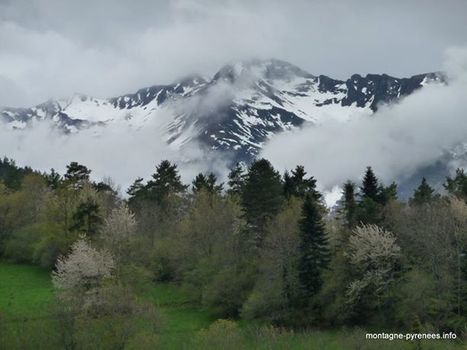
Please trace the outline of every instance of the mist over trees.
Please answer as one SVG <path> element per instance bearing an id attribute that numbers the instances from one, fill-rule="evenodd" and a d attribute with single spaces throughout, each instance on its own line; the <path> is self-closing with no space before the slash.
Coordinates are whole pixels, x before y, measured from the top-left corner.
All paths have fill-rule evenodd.
<path id="1" fill-rule="evenodd" d="M 364 169 L 361 184 L 346 182 L 343 186 L 342 198 L 332 211 L 323 204 L 323 198 L 316 188 L 316 181 L 301 165 L 281 175 L 266 159 L 259 159 L 247 167 L 238 164 L 231 170 L 226 183 L 220 183 L 213 173 L 198 174 L 189 185 L 182 183 L 177 166 L 169 161 L 160 162 L 148 182 L 139 177 L 128 190 L 126 199 L 121 198 L 111 181 L 96 183 L 90 180 L 91 169 L 72 161 L 63 176 L 53 171 L 44 174 L 16 166 L 13 160 L 5 159 L 0 162 L 0 253 L 2 259 L 20 263 L 35 264 L 51 270 L 57 297 L 57 315 L 63 319 L 63 336 L 68 348 L 89 343 L 79 335 L 86 329 L 86 320 L 96 327 L 110 320 L 112 332 L 122 331 L 122 337 L 111 340 L 122 346 L 147 327 L 157 330 L 159 322 L 157 311 L 136 297 L 150 285 L 170 281 L 181 285 L 188 291 L 192 301 L 205 306 L 215 317 L 266 321 L 275 325 L 294 328 L 370 325 L 374 328 L 411 330 L 416 326 L 429 331 L 463 331 L 467 318 L 467 177 L 461 169 L 452 177 L 447 177 L 444 193 L 437 193 L 424 178 L 407 203 L 397 198 L 397 184 L 382 184 L 371 167 Z M 138 318 L 149 320 L 145 326 L 131 321 Z"/>

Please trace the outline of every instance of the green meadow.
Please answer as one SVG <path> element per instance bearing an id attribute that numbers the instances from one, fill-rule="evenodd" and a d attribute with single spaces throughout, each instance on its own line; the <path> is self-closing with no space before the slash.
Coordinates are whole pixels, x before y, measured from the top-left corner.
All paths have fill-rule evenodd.
<path id="1" fill-rule="evenodd" d="M 224 321 L 216 321 L 209 311 L 191 303 L 187 296 L 179 286 L 171 283 L 154 285 L 141 296 L 155 303 L 161 317 L 161 325 L 158 336 L 160 349 L 318 349 L 343 350 L 352 349 L 447 349 L 466 349 L 462 344 L 454 342 L 423 342 L 419 344 L 402 341 L 365 341 L 363 330 L 320 331 L 292 332 L 265 326 L 255 325 L 246 322 Z M 58 325 L 49 312 L 54 302 L 53 288 L 48 271 L 34 266 L 0 263 L 0 349 L 60 349 L 60 338 L 57 331 Z"/>

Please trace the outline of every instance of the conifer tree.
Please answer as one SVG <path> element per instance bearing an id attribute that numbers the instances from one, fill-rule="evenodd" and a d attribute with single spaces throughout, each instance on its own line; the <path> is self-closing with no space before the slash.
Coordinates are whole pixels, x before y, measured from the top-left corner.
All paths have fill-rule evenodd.
<path id="1" fill-rule="evenodd" d="M 132 198 L 139 196 L 143 191 L 144 189 L 143 178 L 139 177 L 133 183 L 128 189 L 126 192 Z"/>
<path id="2" fill-rule="evenodd" d="M 379 224 L 382 219 L 382 192 L 385 189 L 379 183 L 371 167 L 367 167 L 360 189 L 359 197 L 357 221 L 358 223 L 371 224 Z"/>
<path id="3" fill-rule="evenodd" d="M 247 221 L 255 233 L 255 237 L 257 246 L 261 245 L 265 231 L 267 222 L 278 212 L 281 207 L 283 200 L 283 189 L 280 175 L 273 167 L 270 162 L 265 159 L 261 159 L 253 162 L 249 169 L 241 195 Z"/>
<path id="4" fill-rule="evenodd" d="M 345 220 L 346 226 L 351 229 L 356 223 L 357 208 L 355 188 L 355 184 L 351 181 L 347 181 L 343 187 L 343 198 L 342 196 L 343 204 L 343 208 L 342 208 Z"/>
<path id="5" fill-rule="evenodd" d="M 240 195 L 242 191 L 243 187 L 245 183 L 245 175 L 244 170 L 241 164 L 237 163 L 235 167 L 229 172 L 228 177 L 228 184 L 229 188 L 227 192 L 232 195 L 233 194 Z"/>
<path id="6" fill-rule="evenodd" d="M 390 186 L 385 187 L 383 184 L 379 185 L 378 192 L 379 190 L 378 199 L 378 203 L 385 205 L 392 200 L 397 200 L 397 185 L 394 181 Z"/>
<path id="7" fill-rule="evenodd" d="M 450 194 L 462 199 L 467 200 L 467 176 L 464 171 L 464 169 L 459 168 L 456 170 L 456 174 L 454 178 L 448 177 L 446 178 L 446 182 L 444 185 L 444 187 Z"/>
<path id="8" fill-rule="evenodd" d="M 316 181 L 313 177 L 307 178 L 305 177 L 307 173 L 302 165 L 297 165 L 295 169 L 291 171 L 293 182 L 295 186 L 294 192 L 296 196 L 303 198 L 309 193 L 316 199 L 321 196 L 319 194 L 316 190 Z"/>
<path id="9" fill-rule="evenodd" d="M 328 240 L 326 236 L 324 224 L 322 220 L 322 213 L 320 209 L 319 204 L 309 193 L 305 198 L 302 208 L 302 218 L 300 222 L 300 241 L 299 279 L 303 290 L 303 304 L 308 303 L 310 297 L 316 295 L 319 291 L 323 283 L 322 276 L 323 270 L 327 268 L 330 260 L 330 255 L 329 251 Z"/>
<path id="10" fill-rule="evenodd" d="M 85 201 L 79 204 L 72 218 L 74 224 L 69 228 L 73 231 L 76 231 L 84 234 L 88 236 L 92 236 L 96 235 L 99 231 L 100 226 L 102 222 L 102 218 L 100 214 L 99 206 L 96 202 L 89 198 Z"/>
<path id="11" fill-rule="evenodd" d="M 290 198 L 293 195 L 294 191 L 294 185 L 293 180 L 289 172 L 287 170 L 284 172 L 283 179 L 283 186 L 284 194 L 286 198 Z"/>
<path id="12" fill-rule="evenodd" d="M 77 186 L 77 187 L 81 187 L 84 182 L 88 182 L 91 171 L 91 170 L 87 168 L 87 167 L 76 162 L 72 162 L 66 167 L 67 171 L 65 175 L 64 174 L 65 180 L 66 180 L 70 183 Z"/>
<path id="13" fill-rule="evenodd" d="M 112 184 L 107 183 L 103 181 L 99 181 L 101 182 L 95 183 L 94 182 L 93 186 L 96 191 L 100 193 L 104 193 L 109 194 L 113 196 L 117 196 L 118 194 L 117 190 L 112 187 Z"/>
<path id="14" fill-rule="evenodd" d="M 60 174 L 58 174 L 52 167 L 50 174 L 47 174 L 45 175 L 48 186 L 53 189 L 57 189 L 62 179 L 61 178 Z"/>
<path id="15" fill-rule="evenodd" d="M 410 198 L 409 203 L 412 205 L 422 205 L 431 202 L 434 198 L 434 190 L 427 182 L 426 178 L 424 176 L 422 180 L 422 181 L 418 188 L 414 190 L 414 192 L 412 198 Z"/>
<path id="16" fill-rule="evenodd" d="M 160 204 L 170 195 L 177 195 L 181 194 L 186 190 L 187 186 L 183 185 L 180 178 L 176 164 L 172 164 L 167 160 L 163 160 L 156 168 L 156 173 L 152 174 L 152 179 L 145 185 L 144 192 L 148 199 L 156 201 Z"/>
<path id="17" fill-rule="evenodd" d="M 192 182 L 192 188 L 194 193 L 198 192 L 203 189 L 208 189 L 207 178 L 203 173 L 199 173 Z"/>
<path id="18" fill-rule="evenodd" d="M 378 180 L 375 175 L 371 167 L 367 167 L 366 173 L 365 173 L 361 189 L 360 187 L 362 199 L 366 198 L 370 199 L 376 202 L 378 202 L 379 196 L 379 191 Z"/>
<path id="19" fill-rule="evenodd" d="M 213 173 L 209 173 L 207 176 L 201 173 L 199 173 L 195 178 L 192 183 L 193 192 L 196 193 L 202 190 L 204 190 L 211 193 L 215 193 L 219 194 L 222 190 L 222 184 L 216 184 L 217 180 L 217 178 Z"/>
<path id="20" fill-rule="evenodd" d="M 207 181 L 209 187 L 211 191 L 216 192 L 221 192 L 223 187 L 223 183 L 217 184 L 217 177 L 212 172 L 208 174 Z"/>
<path id="21" fill-rule="evenodd" d="M 299 165 L 292 171 L 290 176 L 288 172 L 285 172 L 284 177 L 284 192 L 286 197 L 289 198 L 292 196 L 295 196 L 300 198 L 304 198 L 307 194 L 311 194 L 316 200 L 321 200 L 321 195 L 316 189 L 316 180 L 312 177 L 306 178 L 306 172 L 303 166 Z"/>
<path id="22" fill-rule="evenodd" d="M 34 173 L 30 167 L 18 167 L 14 160 L 4 157 L 2 161 L 0 158 L 0 179 L 4 184 L 8 188 L 16 190 L 20 189 L 23 178 L 27 175 Z"/>

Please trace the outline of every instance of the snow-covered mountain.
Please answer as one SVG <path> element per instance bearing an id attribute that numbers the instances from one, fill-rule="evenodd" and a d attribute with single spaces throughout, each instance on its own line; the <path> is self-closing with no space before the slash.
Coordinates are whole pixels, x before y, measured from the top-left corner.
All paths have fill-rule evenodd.
<path id="1" fill-rule="evenodd" d="M 105 132 L 105 126 L 121 124 L 135 130 L 149 125 L 149 121 L 160 120 L 160 123 L 150 123 L 151 127 L 157 125 L 168 143 L 177 150 L 188 146 L 194 142 L 214 151 L 227 153 L 233 161 L 249 161 L 256 156 L 265 142 L 274 134 L 299 127 L 307 123 L 321 124 L 331 120 L 345 121 L 352 117 L 369 116 L 382 104 L 392 102 L 415 91 L 430 82 L 444 82 L 443 76 L 438 73 L 421 74 L 406 78 L 395 78 L 387 75 L 369 74 L 364 77 L 356 74 L 343 82 L 323 75 L 315 76 L 287 62 L 273 59 L 269 60 L 253 60 L 224 66 L 211 79 L 198 76 L 190 76 L 169 85 L 156 85 L 138 90 L 134 93 L 111 98 L 103 99 L 77 94 L 68 99 L 51 100 L 31 108 L 0 108 L 0 119 L 12 130 L 33 127 L 37 122 L 48 121 L 65 133 L 79 133 L 82 129 L 96 128 L 101 132 Z"/>

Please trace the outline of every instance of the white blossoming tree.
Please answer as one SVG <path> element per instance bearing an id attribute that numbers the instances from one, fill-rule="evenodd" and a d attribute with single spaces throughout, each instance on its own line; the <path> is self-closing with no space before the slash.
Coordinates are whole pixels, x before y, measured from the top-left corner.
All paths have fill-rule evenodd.
<path id="1" fill-rule="evenodd" d="M 129 287 L 118 282 L 118 276 L 114 276 L 115 264 L 113 257 L 108 251 L 95 249 L 83 235 L 72 245 L 70 254 L 59 258 L 52 276 L 53 283 L 57 290 L 56 315 L 59 321 L 61 335 L 65 344 L 64 348 L 79 348 L 88 349 L 95 348 L 95 337 L 89 336 L 97 326 L 99 333 L 106 345 L 102 348 L 121 349 L 144 328 L 152 327 L 153 332 L 159 324 L 159 316 L 152 304 L 140 301 Z"/>
<path id="2" fill-rule="evenodd" d="M 121 263 L 123 259 L 129 255 L 129 246 L 131 239 L 136 234 L 136 221 L 134 213 L 131 212 L 127 205 L 123 203 L 112 211 L 110 215 L 104 220 L 104 224 L 101 230 L 101 236 L 105 244 L 111 251 L 117 262 L 117 263 Z"/>
<path id="3" fill-rule="evenodd" d="M 54 285 L 59 291 L 66 292 L 79 292 L 88 291 L 101 285 L 104 280 L 111 277 L 114 269 L 114 260 L 109 252 L 105 250 L 100 251 L 92 247 L 85 236 L 81 236 L 71 247 L 71 251 L 69 255 L 58 258 L 56 265 L 56 269 L 52 274 L 52 280 Z"/>
<path id="4" fill-rule="evenodd" d="M 347 254 L 349 262 L 353 268 L 357 277 L 355 280 L 350 283 L 347 294 L 351 304 L 355 304 L 365 296 L 372 298 L 377 298 L 383 293 L 394 280 L 394 275 L 400 256 L 400 247 L 397 245 L 395 236 L 392 233 L 381 228 L 376 225 L 362 225 L 355 228 L 349 239 L 348 253 Z"/>

